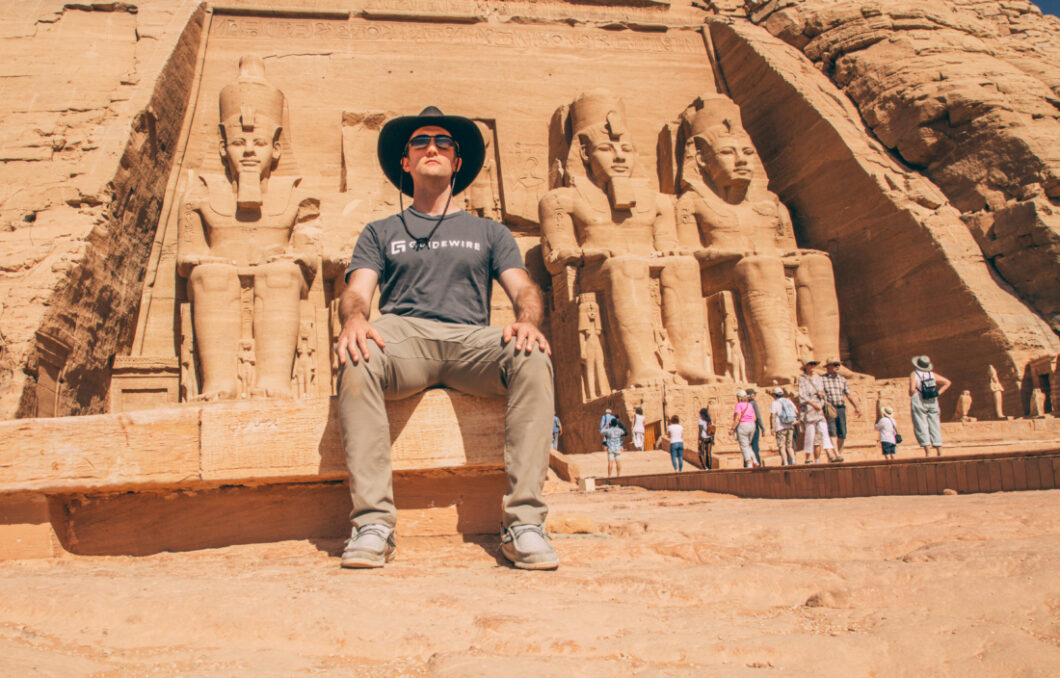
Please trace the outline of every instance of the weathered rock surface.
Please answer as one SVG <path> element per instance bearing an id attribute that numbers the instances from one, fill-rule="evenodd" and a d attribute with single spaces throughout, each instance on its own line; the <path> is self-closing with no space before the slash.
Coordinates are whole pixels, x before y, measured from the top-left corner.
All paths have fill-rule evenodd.
<path id="1" fill-rule="evenodd" d="M 720 69 L 770 174 L 772 187 L 797 215 L 800 243 L 830 252 L 835 270 L 843 325 L 856 365 L 870 374 L 908 374 L 912 347 L 918 346 L 945 364 L 959 382 L 977 386 L 976 397 L 989 398 L 980 374 L 990 355 L 1005 353 L 1009 378 L 1016 383 L 1031 356 L 1056 351 L 1057 340 L 1044 323 L 993 278 L 980 250 L 952 206 L 932 183 L 894 160 L 874 138 L 862 133 L 858 112 L 827 79 L 765 30 L 743 22 L 717 23 L 710 26 Z"/>
<path id="2" fill-rule="evenodd" d="M 838 2 L 834 0 L 771 0 L 748 2 L 752 20 L 799 49 L 849 96 L 876 137 L 909 165 L 925 172 L 969 222 L 976 239 L 1003 278 L 1048 320 L 1055 329 L 1060 330 L 1060 288 L 1054 282 L 1060 266 L 1060 143 L 1060 19 L 1044 15 L 1028 1 L 952 0 L 948 2 Z"/>
<path id="3" fill-rule="evenodd" d="M 122 3 L 88 3 L 74 6 L 56 2 L 6 3 L 0 11 L 3 28 L 0 49 L 5 96 L 0 104 L 0 329 L 0 410 L 4 417 L 34 415 L 37 411 L 36 392 L 31 386 L 39 371 L 36 332 L 52 337 L 65 355 L 63 402 L 47 404 L 46 412 L 82 413 L 104 411 L 110 360 L 129 339 L 135 323 L 144 263 L 150 251 L 187 103 L 186 95 L 194 69 L 204 13 L 192 2 L 175 2 L 140 8 Z"/>

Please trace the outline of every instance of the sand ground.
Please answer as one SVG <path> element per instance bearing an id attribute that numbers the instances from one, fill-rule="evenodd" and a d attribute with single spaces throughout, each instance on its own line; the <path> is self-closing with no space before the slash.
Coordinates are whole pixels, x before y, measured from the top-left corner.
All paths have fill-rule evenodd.
<path id="1" fill-rule="evenodd" d="M 497 539 L 399 538 L 399 558 L 381 571 L 343 571 L 338 566 L 339 541 L 278 543 L 144 557 L 77 557 L 0 563 L 0 675 L 7 676 L 534 676 L 1060 676 L 1060 491 L 961 496 L 889 497 L 824 500 L 747 500 L 699 492 L 659 493 L 620 487 L 585 495 L 550 482 L 556 547 L 564 563 L 556 573 L 510 570 L 497 556 Z"/>

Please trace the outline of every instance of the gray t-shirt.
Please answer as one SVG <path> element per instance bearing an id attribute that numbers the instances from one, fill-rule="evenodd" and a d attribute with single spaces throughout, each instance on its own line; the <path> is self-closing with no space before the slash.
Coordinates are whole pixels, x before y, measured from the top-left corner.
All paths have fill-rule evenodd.
<path id="1" fill-rule="evenodd" d="M 507 228 L 497 222 L 460 211 L 448 215 L 431 237 L 429 249 L 414 250 L 415 241 L 406 231 L 397 214 L 368 224 L 359 237 L 346 273 L 346 279 L 354 270 L 365 268 L 375 271 L 379 276 L 380 312 L 484 327 L 489 324 L 492 279 L 511 268 L 525 268 L 513 236 Z M 415 237 L 426 237 L 439 218 L 407 208 L 404 213 L 408 229 Z"/>

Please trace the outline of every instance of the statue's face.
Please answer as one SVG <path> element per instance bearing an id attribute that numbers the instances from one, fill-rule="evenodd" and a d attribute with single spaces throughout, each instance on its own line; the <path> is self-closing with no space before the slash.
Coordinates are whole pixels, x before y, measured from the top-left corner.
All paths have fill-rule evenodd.
<path id="1" fill-rule="evenodd" d="M 583 141 L 582 152 L 586 167 L 595 181 L 604 185 L 614 177 L 628 177 L 632 175 L 636 158 L 634 146 L 626 134 L 613 139 L 605 133 L 591 135 Z"/>
<path id="2" fill-rule="evenodd" d="M 233 176 L 237 176 L 241 173 L 256 172 L 262 179 L 268 176 L 275 161 L 279 159 L 280 151 L 279 139 L 280 127 L 270 125 L 256 125 L 253 130 L 245 130 L 237 125 L 223 127 L 221 155 Z"/>
<path id="3" fill-rule="evenodd" d="M 715 186 L 722 188 L 749 184 L 755 174 L 752 162 L 755 150 L 749 138 L 739 135 L 721 137 L 709 142 L 697 136 L 697 145 L 700 149 L 697 155 L 697 164 L 711 179 Z"/>

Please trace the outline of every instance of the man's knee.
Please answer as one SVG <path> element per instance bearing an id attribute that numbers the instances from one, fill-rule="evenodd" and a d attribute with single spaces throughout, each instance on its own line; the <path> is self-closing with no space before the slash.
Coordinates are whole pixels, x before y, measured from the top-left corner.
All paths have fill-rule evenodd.
<path id="1" fill-rule="evenodd" d="M 339 377 L 338 392 L 340 403 L 350 399 L 357 399 L 363 397 L 365 393 L 369 392 L 378 386 L 379 378 L 371 366 L 363 360 L 355 363 L 349 358 L 340 371 Z"/>
<path id="2" fill-rule="evenodd" d="M 522 350 L 515 350 L 511 363 L 511 378 L 538 380 L 546 381 L 551 385 L 553 377 L 553 368 L 551 359 L 546 353 L 535 348 L 529 354 Z"/>

